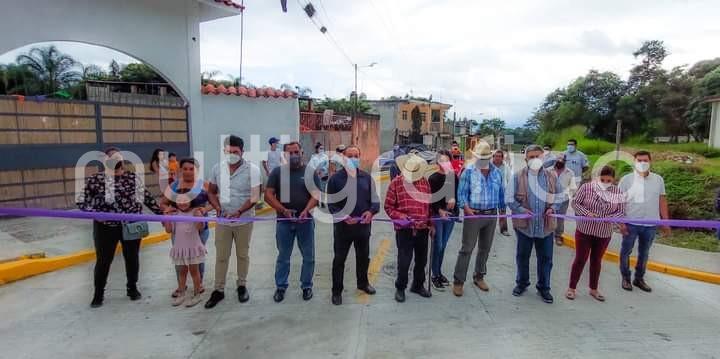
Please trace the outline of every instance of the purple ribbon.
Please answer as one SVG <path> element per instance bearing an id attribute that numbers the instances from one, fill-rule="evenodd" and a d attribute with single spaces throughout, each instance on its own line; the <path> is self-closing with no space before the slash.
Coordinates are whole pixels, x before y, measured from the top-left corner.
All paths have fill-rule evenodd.
<path id="1" fill-rule="evenodd" d="M 553 217 L 565 219 L 595 222 L 612 223 L 661 226 L 688 228 L 711 229 L 720 229 L 720 221 L 714 220 L 699 220 L 663 219 L 658 220 L 648 219 L 638 219 L 611 217 L 605 218 L 577 216 L 569 215 L 551 214 Z"/>

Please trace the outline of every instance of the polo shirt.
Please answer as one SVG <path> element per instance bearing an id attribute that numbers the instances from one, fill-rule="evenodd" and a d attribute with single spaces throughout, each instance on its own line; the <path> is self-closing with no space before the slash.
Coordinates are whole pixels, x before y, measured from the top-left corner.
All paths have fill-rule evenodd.
<path id="1" fill-rule="evenodd" d="M 660 219 L 660 207 L 659 202 L 661 196 L 666 194 L 664 180 L 660 175 L 651 172 L 645 177 L 635 172 L 626 175 L 620 180 L 618 188 L 626 194 L 626 208 L 625 213 L 627 218 L 634 219 L 646 219 L 655 220 Z M 655 226 L 653 225 L 644 225 L 647 226 Z"/>
<path id="2" fill-rule="evenodd" d="M 209 182 L 217 186 L 219 199 L 223 214 L 237 212 L 245 202 L 251 198 L 251 189 L 262 184 L 261 174 L 258 166 L 245 160 L 241 160 L 242 164 L 231 174 L 227 161 L 223 161 L 213 167 L 210 174 Z M 255 211 L 254 206 L 240 216 L 242 217 L 251 217 L 255 215 Z"/>

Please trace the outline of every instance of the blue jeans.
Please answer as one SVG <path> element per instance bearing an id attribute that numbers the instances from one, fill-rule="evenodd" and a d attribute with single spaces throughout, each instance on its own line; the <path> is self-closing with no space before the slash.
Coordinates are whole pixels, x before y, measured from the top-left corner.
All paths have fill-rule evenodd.
<path id="1" fill-rule="evenodd" d="M 553 265 L 554 234 L 552 233 L 543 238 L 538 238 L 530 237 L 521 232 L 516 229 L 517 241 L 517 249 L 516 258 L 517 272 L 516 285 L 522 288 L 526 288 L 530 285 L 529 270 L 529 262 L 533 247 L 535 247 L 537 260 L 537 273 L 538 279 L 536 287 L 540 292 L 550 292 L 550 282 L 551 272 Z"/>
<path id="2" fill-rule="evenodd" d="M 637 239 L 638 241 L 638 255 L 635 276 L 636 279 L 643 279 L 645 274 L 650 248 L 654 240 L 656 234 L 657 228 L 653 226 L 644 226 L 627 224 L 628 235 L 624 236 L 621 244 L 620 263 L 620 270 L 623 278 L 630 280 L 632 273 L 631 273 L 629 260 Z"/>
<path id="3" fill-rule="evenodd" d="M 434 220 L 435 232 L 431 265 L 432 276 L 436 277 L 442 274 L 442 266 L 445 250 L 450 236 L 454 227 L 454 220 Z"/>
<path id="4" fill-rule="evenodd" d="M 210 232 L 207 226 L 206 227 L 201 233 L 200 231 L 200 237 L 201 241 L 205 246 L 207 242 L 209 237 Z M 199 264 L 199 269 L 201 280 L 204 278 L 205 263 L 204 262 Z M 175 266 L 176 275 L 179 279 L 180 272 L 180 268 L 183 266 Z M 171 241 L 174 245 L 174 239 L 175 241 L 174 235 L 171 234 Z"/>
<path id="5" fill-rule="evenodd" d="M 288 279 L 291 265 L 290 261 L 295 240 L 297 238 L 298 247 L 303 258 L 300 277 L 302 289 L 313 288 L 313 276 L 315 263 L 314 232 L 315 225 L 313 220 L 309 220 L 303 223 L 285 221 L 277 222 L 276 235 L 276 243 L 278 251 L 278 255 L 276 263 L 275 278 L 277 288 L 282 289 L 288 289 Z"/>

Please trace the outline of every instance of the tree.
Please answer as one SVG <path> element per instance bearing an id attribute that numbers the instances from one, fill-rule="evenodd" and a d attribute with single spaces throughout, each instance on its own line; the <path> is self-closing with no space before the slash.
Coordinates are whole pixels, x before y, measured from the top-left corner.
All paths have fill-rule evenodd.
<path id="1" fill-rule="evenodd" d="M 26 66 L 40 84 L 42 88 L 42 92 L 50 94 L 62 89 L 67 88 L 80 81 L 82 76 L 78 69 L 78 62 L 68 55 L 60 52 L 54 45 L 44 47 L 35 47 L 31 49 L 25 54 L 20 55 L 15 59 L 19 65 Z"/>
<path id="2" fill-rule="evenodd" d="M 641 63 L 636 65 L 631 69 L 628 84 L 629 91 L 633 93 L 655 80 L 659 76 L 664 73 L 662 66 L 663 61 L 669 54 L 664 45 L 664 42 L 659 40 L 652 40 L 650 41 L 645 41 L 641 47 L 632 54 L 636 59 L 641 57 Z"/>
<path id="3" fill-rule="evenodd" d="M 345 98 L 341 99 L 337 99 L 325 98 L 317 103 L 314 110 L 319 111 L 332 110 L 336 113 L 349 115 L 353 113 L 354 105 L 354 101 Z M 365 99 L 359 98 L 357 105 L 357 113 L 365 113 L 370 112 L 372 108 L 369 104 Z"/>
<path id="4" fill-rule="evenodd" d="M 120 77 L 120 73 L 121 67 L 117 61 L 113 59 L 110 63 L 108 69 L 109 69 L 108 74 L 109 80 L 119 81 Z"/>
<path id="5" fill-rule="evenodd" d="M 126 82 L 158 83 L 166 83 L 166 80 L 160 75 L 152 68 L 150 66 L 143 63 L 131 63 L 124 66 L 120 71 L 120 77 L 121 81 Z"/>
<path id="6" fill-rule="evenodd" d="M 710 118 L 710 105 L 704 101 L 707 97 L 720 95 L 720 66 L 706 75 L 696 83 L 693 89 L 693 96 L 688 107 L 688 125 L 696 139 L 700 139 L 704 138 L 708 135 Z"/>
<path id="7" fill-rule="evenodd" d="M 499 118 L 494 118 L 492 119 L 486 119 L 481 122 L 477 131 L 477 134 L 485 136 L 490 135 L 494 136 L 496 138 L 502 134 L 505 128 L 505 122 Z"/>
<path id="8" fill-rule="evenodd" d="M 312 94 L 312 90 L 310 87 L 304 86 L 295 86 L 296 91 L 300 97 L 310 97 Z"/>
<path id="9" fill-rule="evenodd" d="M 42 92 L 41 84 L 37 80 L 34 74 L 25 66 L 14 64 L 9 64 L 5 65 L 0 65 L 0 94 L 30 95 Z"/>

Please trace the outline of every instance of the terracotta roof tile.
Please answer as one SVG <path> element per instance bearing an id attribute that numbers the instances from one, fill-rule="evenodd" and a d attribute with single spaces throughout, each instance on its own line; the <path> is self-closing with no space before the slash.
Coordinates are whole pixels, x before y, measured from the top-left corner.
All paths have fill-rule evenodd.
<path id="1" fill-rule="evenodd" d="M 297 98 L 297 94 L 293 91 L 276 89 L 269 87 L 259 88 L 247 87 L 243 86 L 237 87 L 232 86 L 227 88 L 223 85 L 215 86 L 211 84 L 203 85 L 201 89 L 202 94 L 211 95 L 244 96 L 254 98 L 258 97 L 273 98 Z"/>
<path id="2" fill-rule="evenodd" d="M 240 4 L 230 0 L 214 0 L 216 3 L 226 5 L 226 6 L 241 10 L 244 10 L 244 6 Z"/>

